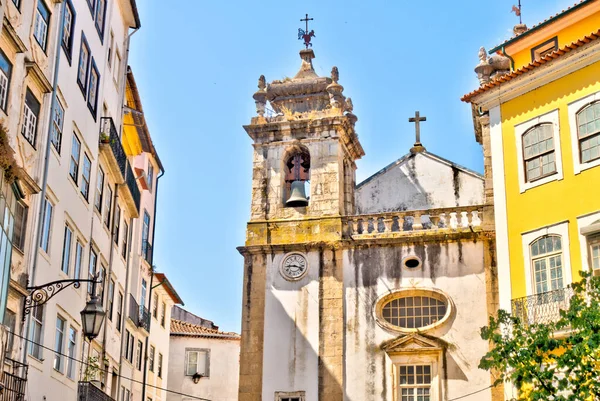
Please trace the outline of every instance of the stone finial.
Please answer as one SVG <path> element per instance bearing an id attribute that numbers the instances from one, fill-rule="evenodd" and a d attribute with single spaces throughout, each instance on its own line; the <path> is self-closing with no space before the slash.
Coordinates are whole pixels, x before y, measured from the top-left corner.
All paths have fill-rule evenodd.
<path id="1" fill-rule="evenodd" d="M 352 101 L 350 97 L 349 97 L 345 99 L 345 111 L 351 113 L 352 113 L 353 109 L 353 105 Z"/>
<path id="2" fill-rule="evenodd" d="M 333 82 L 337 84 L 339 80 L 339 71 L 337 67 L 338 66 L 333 66 L 331 72 L 331 78 Z"/>
<path id="3" fill-rule="evenodd" d="M 480 62 L 480 64 L 488 62 L 487 61 L 487 53 L 484 47 L 482 47 L 484 46 L 480 47 L 478 55 Z"/>
<path id="4" fill-rule="evenodd" d="M 258 80 L 258 86 L 259 90 L 264 91 L 266 88 L 266 83 L 265 76 L 261 74 Z"/>
<path id="5" fill-rule="evenodd" d="M 516 25 L 513 28 L 513 33 L 516 37 L 517 36 L 527 31 L 528 29 L 528 27 L 524 24 L 521 23 Z"/>
<path id="6" fill-rule="evenodd" d="M 263 117 L 265 113 L 266 103 L 266 81 L 264 75 L 261 75 L 258 80 L 258 86 L 259 90 L 254 93 L 253 97 L 255 101 L 256 111 L 259 116 Z"/>
<path id="7" fill-rule="evenodd" d="M 511 68 L 510 61 L 508 57 L 498 54 L 496 54 L 488 58 L 487 53 L 484 47 L 481 47 L 478 54 L 480 62 L 474 69 L 481 85 L 485 84 L 496 78 L 509 72 Z"/>

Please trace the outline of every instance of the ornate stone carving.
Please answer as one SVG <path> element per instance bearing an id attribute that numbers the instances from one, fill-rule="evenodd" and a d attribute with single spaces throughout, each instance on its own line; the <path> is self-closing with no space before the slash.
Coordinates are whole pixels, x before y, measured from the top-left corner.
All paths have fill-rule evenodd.
<path id="1" fill-rule="evenodd" d="M 266 80 L 264 75 L 261 75 L 258 80 L 258 89 L 262 91 L 266 89 Z"/>
<path id="2" fill-rule="evenodd" d="M 258 86 L 259 90 L 253 95 L 254 100 L 255 98 L 256 111 L 259 116 L 263 117 L 265 113 L 266 103 L 266 83 L 265 76 L 261 75 L 258 80 Z"/>
<path id="3" fill-rule="evenodd" d="M 338 66 L 333 66 L 331 72 L 331 78 L 334 83 L 337 84 L 339 80 L 339 71 L 337 67 Z"/>
<path id="4" fill-rule="evenodd" d="M 482 85 L 489 82 L 494 79 L 509 72 L 510 72 L 510 58 L 497 54 L 488 58 L 487 53 L 484 47 L 480 47 L 478 55 L 480 61 L 474 70 L 476 73 L 480 83 Z"/>
<path id="5" fill-rule="evenodd" d="M 345 111 L 351 113 L 353 110 L 353 105 L 352 101 L 350 97 L 347 97 L 345 101 Z"/>

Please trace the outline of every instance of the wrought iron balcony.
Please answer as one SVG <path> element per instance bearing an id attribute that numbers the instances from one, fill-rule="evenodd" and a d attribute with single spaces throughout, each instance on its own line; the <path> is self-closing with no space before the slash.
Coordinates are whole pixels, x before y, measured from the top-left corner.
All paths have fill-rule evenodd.
<path id="1" fill-rule="evenodd" d="M 104 392 L 99 388 L 92 383 L 88 382 L 80 381 L 78 384 L 78 401 L 114 401 L 114 399 Z"/>
<path id="2" fill-rule="evenodd" d="M 512 301 L 512 315 L 519 318 L 523 324 L 527 325 L 534 324 L 544 324 L 556 321 L 560 318 L 560 310 L 565 310 L 569 308 L 571 298 L 574 293 L 571 287 L 566 287 L 561 289 L 525 297 L 514 299 Z"/>
<path id="3" fill-rule="evenodd" d="M 136 326 L 144 328 L 148 333 L 150 328 L 150 313 L 148 309 L 143 305 L 139 305 L 136 300 L 134 296 L 130 294 L 129 313 L 129 317 Z"/>
<path id="4" fill-rule="evenodd" d="M 4 386 L 4 389 L 0 396 L 0 400 L 5 401 L 23 401 L 25 398 L 25 394 L 28 370 L 28 365 L 22 363 L 7 357 L 4 358 L 5 364 L 5 369 L 2 373 L 2 382 Z"/>
<path id="5" fill-rule="evenodd" d="M 106 156 L 108 166 L 115 178 L 116 184 L 121 184 L 125 182 L 126 174 L 126 167 L 128 163 L 126 154 L 123 147 L 112 118 L 110 117 L 102 117 L 100 125 L 100 152 Z"/>
<path id="6" fill-rule="evenodd" d="M 148 241 L 147 240 L 143 243 L 142 250 L 142 255 L 144 259 L 151 266 L 152 266 L 153 260 L 153 249 L 152 244 Z"/>
<path id="7" fill-rule="evenodd" d="M 124 199 L 133 217 L 139 217 L 140 199 L 140 191 L 138 186 L 132 169 L 126 155 L 112 118 L 108 117 L 101 117 L 100 132 L 99 142 L 100 152 L 106 159 L 108 168 L 115 180 L 115 184 L 127 184 L 125 185 L 119 185 L 120 196 Z"/>

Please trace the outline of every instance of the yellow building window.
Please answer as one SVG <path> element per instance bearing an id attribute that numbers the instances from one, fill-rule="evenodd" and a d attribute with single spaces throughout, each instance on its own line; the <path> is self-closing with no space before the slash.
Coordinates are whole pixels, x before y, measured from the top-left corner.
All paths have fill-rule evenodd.
<path id="1" fill-rule="evenodd" d="M 591 263 L 592 268 L 594 272 L 600 272 L 600 235 L 589 240 L 590 251 Z"/>
<path id="2" fill-rule="evenodd" d="M 600 102 L 596 102 L 584 106 L 577 114 L 577 132 L 579 144 L 580 157 L 581 163 L 589 162 L 600 158 Z"/>
<path id="3" fill-rule="evenodd" d="M 522 141 L 526 178 L 526 182 L 531 182 L 553 174 L 557 172 L 555 160 L 555 152 L 553 136 L 553 126 L 549 123 L 545 123 L 534 126 L 523 134 Z"/>
<path id="4" fill-rule="evenodd" d="M 558 41 L 557 37 L 555 37 L 535 47 L 531 50 L 531 54 L 532 62 L 538 60 L 551 53 L 558 49 Z"/>
<path id="5" fill-rule="evenodd" d="M 557 235 L 548 235 L 535 240 L 530 246 L 535 285 L 535 293 L 539 294 L 563 288 L 562 250 L 562 244 L 561 237 Z"/>

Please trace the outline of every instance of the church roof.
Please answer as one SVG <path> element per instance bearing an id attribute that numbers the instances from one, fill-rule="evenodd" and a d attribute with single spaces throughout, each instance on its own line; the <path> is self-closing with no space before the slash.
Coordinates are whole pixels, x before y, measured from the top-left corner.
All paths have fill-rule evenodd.
<path id="1" fill-rule="evenodd" d="M 233 332 L 225 332 L 190 323 L 175 319 L 171 319 L 170 328 L 170 336 L 183 336 L 198 337 L 220 339 L 240 340 L 240 335 Z"/>
<path id="2" fill-rule="evenodd" d="M 366 184 L 372 180 L 384 174 L 388 171 L 410 159 L 412 157 L 414 157 L 418 154 L 422 155 L 429 158 L 433 160 L 457 169 L 482 180 L 483 180 L 483 175 L 473 170 L 472 170 L 439 156 L 425 150 L 415 153 L 409 153 L 396 160 L 366 179 L 359 183 L 356 187 L 357 189 Z"/>

